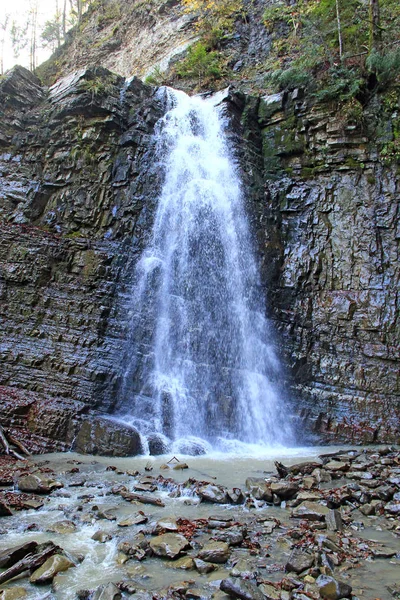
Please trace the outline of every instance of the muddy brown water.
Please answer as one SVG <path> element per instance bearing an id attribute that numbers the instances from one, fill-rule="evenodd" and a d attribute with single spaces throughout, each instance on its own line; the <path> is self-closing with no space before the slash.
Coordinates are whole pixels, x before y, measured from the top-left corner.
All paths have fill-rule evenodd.
<path id="1" fill-rule="evenodd" d="M 212 515 L 228 515 L 252 528 L 256 520 L 260 522 L 273 518 L 280 519 L 282 533 L 273 544 L 265 567 L 258 568 L 264 579 L 279 580 L 284 576 L 283 567 L 290 554 L 290 547 L 285 541 L 284 532 L 294 521 L 290 519 L 290 511 L 284 504 L 280 507 L 262 506 L 250 509 L 243 506 L 219 505 L 202 502 L 189 493 L 178 498 L 171 498 L 169 489 L 153 492 L 165 502 L 165 507 L 128 503 L 119 496 L 110 494 L 111 485 L 123 484 L 131 490 L 135 479 L 124 472 L 137 470 L 146 475 L 145 466 L 152 467 L 151 475 L 171 477 L 178 483 L 191 478 L 244 489 L 246 477 L 261 477 L 266 473 L 274 473 L 274 459 L 289 465 L 318 457 L 320 453 L 335 452 L 338 448 L 314 447 L 272 451 L 256 457 L 213 455 L 194 457 L 176 457 L 190 466 L 184 471 L 164 471 L 159 468 L 173 456 L 120 458 L 83 456 L 74 453 L 41 455 L 33 458 L 35 464 L 53 469 L 58 480 L 66 486 L 47 497 L 44 506 L 38 510 L 25 510 L 0 520 L 0 551 L 30 540 L 41 542 L 51 540 L 73 555 L 80 555 L 83 560 L 78 566 L 56 576 L 52 586 L 35 587 L 29 583 L 27 578 L 18 579 L 4 587 L 15 585 L 24 586 L 28 592 L 27 600 L 51 599 L 62 600 L 74 600 L 78 590 L 95 588 L 103 583 L 134 579 L 138 587 L 152 591 L 164 589 L 174 582 L 193 580 L 193 586 L 206 585 L 210 591 L 218 589 L 220 580 L 228 576 L 231 566 L 221 565 L 219 569 L 207 575 L 201 575 L 194 571 L 184 571 L 173 569 L 171 561 L 152 558 L 140 562 L 131 560 L 122 566 L 117 563 L 118 544 L 124 536 L 132 535 L 148 525 L 138 525 L 127 528 L 118 527 L 116 523 L 142 509 L 152 522 L 170 516 L 192 519 L 207 518 Z M 354 593 L 361 599 L 393 600 L 386 585 L 400 581 L 400 559 L 394 558 L 361 561 L 361 566 L 347 573 L 339 567 L 335 571 L 335 576 L 351 583 Z M 400 539 L 386 529 L 384 520 L 379 517 L 367 518 L 357 512 L 354 519 L 362 525 L 350 531 L 352 536 L 397 545 L 400 554 Z M 76 527 L 75 533 L 57 534 L 45 531 L 50 525 L 66 519 L 74 520 Z M 94 506 L 115 508 L 116 521 L 95 518 Z M 92 540 L 92 536 L 100 530 L 110 533 L 112 539 L 104 543 Z M 249 558 L 248 552 L 236 547 L 231 554 L 236 558 Z M 72 480 L 82 480 L 83 486 L 68 487 Z M 67 473 L 75 466 L 80 471 L 73 474 Z M 110 465 L 115 466 L 117 470 L 105 470 Z"/>

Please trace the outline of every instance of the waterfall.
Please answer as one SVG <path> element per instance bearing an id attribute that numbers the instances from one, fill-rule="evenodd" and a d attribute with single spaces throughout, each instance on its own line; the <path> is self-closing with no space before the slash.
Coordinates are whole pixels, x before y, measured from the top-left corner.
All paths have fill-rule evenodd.
<path id="1" fill-rule="evenodd" d="M 206 440 L 214 447 L 224 448 L 235 442 L 268 446 L 289 443 L 290 427 L 279 384 L 282 374 L 273 346 L 245 211 L 240 180 L 227 144 L 222 116 L 212 102 L 166 88 L 160 88 L 168 103 L 168 110 L 156 127 L 157 160 L 165 178 L 157 206 L 151 238 L 136 267 L 131 304 L 131 333 L 119 403 L 119 413 L 148 437 L 158 433 L 175 442 L 175 448 L 186 450 L 188 438 Z"/>

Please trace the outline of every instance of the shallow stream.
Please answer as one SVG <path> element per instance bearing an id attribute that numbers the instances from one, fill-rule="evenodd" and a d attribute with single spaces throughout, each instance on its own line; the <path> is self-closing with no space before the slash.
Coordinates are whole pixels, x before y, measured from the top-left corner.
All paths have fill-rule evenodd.
<path id="1" fill-rule="evenodd" d="M 143 561 L 131 560 L 122 565 L 118 564 L 118 544 L 125 537 L 131 537 L 140 530 L 151 528 L 151 523 L 167 517 L 190 519 L 208 518 L 212 515 L 232 517 L 251 530 L 274 518 L 280 520 L 280 526 L 276 529 L 271 551 L 253 559 L 264 579 L 275 580 L 283 578 L 284 565 L 290 554 L 290 546 L 284 534 L 291 526 L 290 510 L 284 505 L 249 508 L 245 506 L 221 505 L 199 502 L 199 498 L 189 493 L 176 498 L 169 495 L 174 488 L 159 490 L 153 493 L 165 503 L 165 507 L 130 503 L 111 493 L 113 485 L 124 484 L 131 491 L 137 478 L 131 473 L 138 471 L 143 475 L 170 477 L 179 483 L 191 478 L 244 489 L 246 477 L 263 477 L 265 473 L 275 473 L 274 459 L 289 465 L 316 458 L 322 453 L 335 452 L 335 448 L 314 447 L 289 450 L 278 450 L 256 458 L 220 455 L 192 457 L 182 456 L 175 457 L 181 462 L 186 462 L 190 468 L 183 470 L 160 470 L 160 466 L 169 461 L 172 467 L 178 462 L 171 456 L 121 458 L 88 457 L 72 453 L 43 455 L 32 458 L 35 465 L 51 468 L 64 487 L 44 497 L 44 506 L 38 510 L 26 510 L 0 520 L 0 551 L 30 540 L 41 542 L 51 540 L 82 561 L 78 566 L 56 576 L 52 586 L 35 587 L 27 583 L 27 579 L 20 579 L 8 585 L 23 585 L 28 591 L 27 600 L 50 598 L 61 600 L 73 600 L 79 590 L 95 588 L 103 583 L 133 579 L 141 589 L 156 591 L 183 580 L 198 581 L 217 592 L 220 580 L 228 576 L 232 562 L 207 575 L 200 575 L 196 570 L 184 571 L 173 568 L 173 562 L 156 558 L 149 558 Z M 360 561 L 360 567 L 351 570 L 351 582 L 355 593 L 359 598 L 389 600 L 393 598 L 384 586 L 400 580 L 400 562 L 397 558 Z M 357 512 L 357 525 L 352 532 L 352 536 L 397 545 L 400 553 L 399 538 L 386 529 L 381 517 L 367 518 Z M 141 510 L 150 518 L 146 525 L 118 526 L 119 522 Z M 73 521 L 77 531 L 63 534 L 45 531 L 53 524 L 65 520 Z M 116 519 L 98 518 L 98 507 L 112 509 Z M 99 530 L 109 533 L 111 538 L 104 543 L 92 540 L 92 536 Z M 231 558 L 249 558 L 248 550 L 234 548 Z M 200 545 L 204 536 L 201 532 L 193 541 Z M 342 580 L 346 579 L 346 569 L 341 574 Z M 115 470 L 105 470 L 112 465 Z M 331 484 L 338 486 L 337 480 Z"/>

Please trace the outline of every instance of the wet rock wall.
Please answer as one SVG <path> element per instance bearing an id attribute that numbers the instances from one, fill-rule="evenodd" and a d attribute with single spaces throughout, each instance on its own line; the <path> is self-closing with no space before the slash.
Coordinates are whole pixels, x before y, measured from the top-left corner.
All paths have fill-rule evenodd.
<path id="1" fill-rule="evenodd" d="M 0 190 L 0 293 L 2 308 L 0 339 L 0 402 L 6 424 L 23 425 L 17 414 L 24 414 L 24 425 L 30 432 L 57 440 L 71 442 L 75 434 L 75 417 L 107 403 L 118 374 L 122 344 L 124 315 L 128 312 L 130 265 L 149 231 L 150 210 L 159 175 L 146 168 L 154 123 L 161 113 L 153 91 L 136 79 L 127 82 L 102 68 L 86 69 L 62 80 L 50 89 L 42 88 L 38 80 L 26 70 L 17 67 L 0 83 L 0 96 L 4 107 L 1 121 Z M 68 423 L 53 427 L 50 422 L 62 407 L 66 410 Z M 14 414 L 5 407 L 16 406 Z"/>
<path id="2" fill-rule="evenodd" d="M 292 394 L 311 428 L 329 438 L 347 441 L 398 441 L 400 433 L 399 362 L 399 202 L 400 196 L 398 163 L 389 152 L 396 134 L 399 97 L 392 93 L 390 99 L 378 97 L 355 116 L 334 104 L 312 104 L 297 90 L 291 95 L 276 94 L 251 103 L 247 129 L 259 133 L 258 144 L 263 156 L 264 178 L 260 194 L 263 198 L 255 217 L 263 277 L 270 310 L 279 331 L 282 352 L 286 357 Z"/>

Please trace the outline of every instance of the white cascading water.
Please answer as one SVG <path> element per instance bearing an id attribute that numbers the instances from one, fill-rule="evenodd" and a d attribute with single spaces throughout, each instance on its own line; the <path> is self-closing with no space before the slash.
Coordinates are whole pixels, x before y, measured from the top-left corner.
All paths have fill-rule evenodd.
<path id="1" fill-rule="evenodd" d="M 129 342 L 129 356 L 120 393 L 119 412 L 146 437 L 158 433 L 175 442 L 173 449 L 184 452 L 189 447 L 185 441 L 202 438 L 215 448 L 231 448 L 233 443 L 258 444 L 263 446 L 286 445 L 291 441 L 291 430 L 279 388 L 280 366 L 271 343 L 271 333 L 265 309 L 244 206 L 240 180 L 227 146 L 223 119 L 212 102 L 166 88 L 160 88 L 168 103 L 168 110 L 156 127 L 158 161 L 166 177 L 158 203 L 151 238 L 136 268 L 132 306 L 131 338 Z"/>

